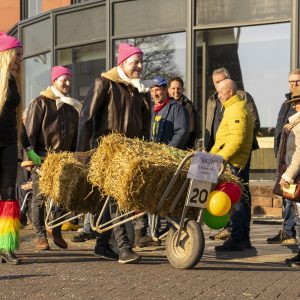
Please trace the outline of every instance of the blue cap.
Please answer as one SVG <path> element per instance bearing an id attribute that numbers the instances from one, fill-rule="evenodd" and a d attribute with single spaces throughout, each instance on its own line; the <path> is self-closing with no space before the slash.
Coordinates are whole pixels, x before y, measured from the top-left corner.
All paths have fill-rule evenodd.
<path id="1" fill-rule="evenodd" d="M 158 76 L 156 77 L 154 77 L 153 80 L 155 83 L 153 86 L 167 86 L 168 84 L 167 80 L 162 77 Z"/>

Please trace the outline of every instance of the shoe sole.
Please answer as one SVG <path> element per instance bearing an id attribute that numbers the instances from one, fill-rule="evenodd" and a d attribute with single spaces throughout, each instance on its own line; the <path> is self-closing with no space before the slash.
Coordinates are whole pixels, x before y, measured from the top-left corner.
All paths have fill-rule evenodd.
<path id="1" fill-rule="evenodd" d="M 129 260 L 125 260 L 127 261 L 121 260 L 119 258 L 118 263 L 123 264 L 127 264 L 136 262 L 140 261 L 140 257 L 138 258 L 133 259 Z"/>
<path id="2" fill-rule="evenodd" d="M 233 248 L 231 249 L 215 249 L 216 252 L 224 252 L 239 251 L 244 251 L 244 248 Z"/>
<path id="3" fill-rule="evenodd" d="M 108 260 L 112 261 L 116 261 L 119 259 L 117 258 L 113 258 L 102 255 L 95 253 L 93 253 L 94 256 Z"/>

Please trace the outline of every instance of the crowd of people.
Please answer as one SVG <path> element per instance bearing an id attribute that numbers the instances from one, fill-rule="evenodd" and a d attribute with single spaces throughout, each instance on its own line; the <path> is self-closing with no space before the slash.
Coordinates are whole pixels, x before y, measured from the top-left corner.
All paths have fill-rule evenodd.
<path id="1" fill-rule="evenodd" d="M 197 122 L 197 116 L 193 103 L 183 94 L 184 82 L 179 76 L 168 80 L 159 76 L 147 81 L 141 79 L 142 67 L 144 55 L 141 49 L 126 43 L 119 44 L 117 66 L 103 73 L 94 79 L 83 103 L 69 96 L 72 78 L 71 70 L 63 66 L 54 66 L 51 71 L 51 85 L 42 92 L 30 104 L 23 122 L 22 115 L 24 109 L 21 87 L 22 44 L 18 39 L 0 32 L 0 197 L 0 262 L 19 265 L 20 261 L 14 254 L 19 245 L 19 223 L 20 210 L 16 190 L 18 139 L 33 165 L 38 166 L 43 162 L 49 149 L 55 152 L 67 151 L 76 152 L 88 151 L 97 147 L 98 139 L 112 132 L 118 132 L 129 138 L 138 138 L 164 144 L 181 149 L 193 149 L 195 145 Z M 226 68 L 222 67 L 213 71 L 212 75 L 215 91 L 207 102 L 206 122 L 204 147 L 207 152 L 222 156 L 227 163 L 232 173 L 245 183 L 245 190 L 240 201 L 233 207 L 228 224 L 223 230 L 210 238 L 224 240 L 223 244 L 215 247 L 215 251 L 239 251 L 250 248 L 251 196 L 248 184 L 252 151 L 258 149 L 256 135 L 260 127 L 260 121 L 254 100 L 248 92 L 238 89 Z M 299 163 L 300 157 L 299 143 L 300 133 L 300 69 L 289 72 L 290 92 L 280 110 L 275 133 L 275 153 L 280 167 L 284 165 L 285 169 L 280 178 L 280 186 L 287 187 L 293 183 L 300 171 Z M 140 256 L 132 250 L 134 244 L 130 241 L 125 224 L 121 224 L 110 231 L 97 235 L 94 255 L 108 259 L 116 260 L 120 263 L 128 263 L 140 260 Z M 44 219 L 45 209 L 45 198 L 40 194 L 38 168 L 32 170 L 33 192 L 31 207 L 31 219 L 36 232 L 36 249 L 40 251 L 51 249 L 46 235 L 51 236 L 58 247 L 65 249 L 69 246 L 62 236 L 60 225 L 47 232 Z M 283 199 L 285 206 L 285 218 L 282 232 L 272 238 L 268 239 L 268 243 L 283 243 L 295 238 L 295 225 L 299 223 L 298 207 L 295 202 Z M 146 214 L 134 222 L 135 236 L 135 245 L 146 246 L 157 243 L 148 233 L 148 218 Z M 111 199 L 108 207 L 103 216 L 102 222 L 106 222 L 120 215 L 115 199 Z M 78 242 L 87 240 L 91 234 L 89 220 L 94 216 L 86 215 L 85 228 L 74 240 Z M 292 266 L 300 266 L 300 251 L 295 257 L 287 259 L 286 263 Z M 118 251 L 112 250 L 110 241 L 113 237 L 116 242 Z M 58 208 L 55 211 L 56 216 L 62 215 L 63 210 Z"/>

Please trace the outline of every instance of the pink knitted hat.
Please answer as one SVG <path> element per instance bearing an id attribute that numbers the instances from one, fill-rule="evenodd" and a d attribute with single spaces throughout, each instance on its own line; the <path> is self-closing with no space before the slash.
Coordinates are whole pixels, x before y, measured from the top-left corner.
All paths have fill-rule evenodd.
<path id="1" fill-rule="evenodd" d="M 125 43 L 121 43 L 119 46 L 118 51 L 118 65 L 122 63 L 124 61 L 130 57 L 135 54 L 143 54 L 142 50 L 141 49 L 130 44 Z"/>
<path id="2" fill-rule="evenodd" d="M 67 75 L 72 76 L 72 75 L 71 71 L 67 68 L 62 66 L 55 66 L 52 68 L 51 75 L 51 80 L 52 82 L 56 80 L 58 78 L 63 75 Z"/>
<path id="3" fill-rule="evenodd" d="M 9 49 L 22 47 L 22 43 L 19 40 L 12 36 L 5 34 L 7 33 L 1 32 L 0 33 L 0 51 L 4 51 Z"/>

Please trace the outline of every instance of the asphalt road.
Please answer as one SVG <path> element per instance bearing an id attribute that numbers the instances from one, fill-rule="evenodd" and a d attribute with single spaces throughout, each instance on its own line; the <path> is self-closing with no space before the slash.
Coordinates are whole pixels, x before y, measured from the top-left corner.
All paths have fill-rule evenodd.
<path id="1" fill-rule="evenodd" d="M 246 251 L 216 254 L 213 247 L 220 242 L 208 240 L 209 231 L 205 230 L 206 240 L 206 245 L 204 254 L 199 264 L 193 270 L 184 270 L 174 269 L 169 263 L 164 253 L 164 247 L 136 249 L 142 257 L 140 264 L 121 265 L 116 262 L 108 261 L 93 256 L 93 250 L 94 240 L 82 243 L 69 243 L 69 249 L 65 251 L 60 250 L 51 244 L 51 251 L 35 252 L 33 243 L 34 237 L 34 230 L 26 229 L 21 232 L 21 247 L 18 254 L 22 261 L 21 265 L 16 266 L 0 265 L 0 299 L 264 299 L 300 299 L 300 274 L 299 269 L 287 267 L 284 262 L 285 258 L 293 256 L 297 250 L 297 246 L 268 245 L 265 241 L 267 237 L 276 234 L 280 227 L 279 225 L 270 225 L 254 224 L 252 228 L 252 241 L 254 248 Z M 76 233 L 68 232 L 64 234 L 67 241 Z"/>

